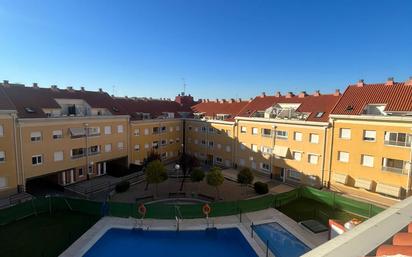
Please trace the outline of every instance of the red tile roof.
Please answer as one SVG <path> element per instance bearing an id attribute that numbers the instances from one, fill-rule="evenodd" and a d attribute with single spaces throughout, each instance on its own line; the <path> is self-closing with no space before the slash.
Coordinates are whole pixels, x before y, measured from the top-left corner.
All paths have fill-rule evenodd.
<path id="1" fill-rule="evenodd" d="M 4 91 L 2 87 L 0 85 L 0 110 L 16 110 L 16 108 Z"/>
<path id="2" fill-rule="evenodd" d="M 130 115 L 132 120 L 142 119 L 135 113 L 150 113 L 151 118 L 156 118 L 161 115 L 165 112 L 171 112 L 175 114 L 175 117 L 180 117 L 179 112 L 187 112 L 191 113 L 190 106 L 180 104 L 174 101 L 168 100 L 149 99 L 137 98 L 114 98 L 114 101 L 118 104 Z"/>
<path id="3" fill-rule="evenodd" d="M 324 95 L 318 94 L 320 95 L 306 95 L 303 97 L 299 97 L 298 95 L 289 97 L 285 96 L 259 96 L 254 98 L 241 112 L 238 116 L 251 117 L 256 111 L 263 111 L 277 104 L 284 103 L 299 103 L 301 104 L 297 110 L 299 112 L 305 112 L 310 113 L 309 118 L 308 116 L 307 121 L 312 121 L 327 122 L 329 117 L 330 112 L 338 101 L 340 97 L 340 94 L 330 94 Z M 319 119 L 315 117 L 318 112 L 325 112 Z"/>
<path id="4" fill-rule="evenodd" d="M 249 102 L 247 101 L 224 101 L 224 102 L 220 100 L 219 102 L 215 101 L 208 101 L 206 100 L 202 102 L 195 105 L 191 108 L 194 113 L 203 113 L 206 115 L 204 116 L 212 117 L 216 116 L 218 114 L 228 114 L 231 116 L 226 120 L 233 120 L 235 116 L 237 116 L 240 112 Z"/>
<path id="5" fill-rule="evenodd" d="M 376 256 L 396 256 L 400 255 L 405 256 L 412 256 L 412 222 L 410 223 L 409 223 L 408 227 L 405 232 L 399 232 L 393 236 L 391 241 L 388 240 L 385 244 L 380 245 L 376 250 Z"/>
<path id="6" fill-rule="evenodd" d="M 5 84 L 0 84 L 2 90 L 14 105 L 18 113 L 18 118 L 40 118 L 47 117 L 42 109 L 47 108 L 62 108 L 54 99 L 81 99 L 88 103 L 93 108 L 105 108 L 114 115 L 126 114 L 120 105 L 115 102 L 106 92 L 96 92 L 81 90 L 53 89 L 49 88 L 27 87 L 23 85 L 11 84 L 3 85 Z M 26 106 L 35 111 L 31 114 L 25 110 Z"/>
<path id="7" fill-rule="evenodd" d="M 333 109 L 332 114 L 345 115 L 361 115 L 364 109 L 367 104 L 386 104 L 385 111 L 392 112 L 397 112 L 412 111 L 412 83 L 402 83 L 394 82 L 393 85 L 388 85 L 384 83 L 376 84 L 350 85 L 344 93 L 335 108 Z"/>

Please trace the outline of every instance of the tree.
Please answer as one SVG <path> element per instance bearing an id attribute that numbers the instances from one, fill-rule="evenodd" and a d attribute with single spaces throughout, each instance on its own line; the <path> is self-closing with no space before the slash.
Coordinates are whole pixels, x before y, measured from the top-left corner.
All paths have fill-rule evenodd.
<path id="1" fill-rule="evenodd" d="M 244 168 L 240 170 L 237 176 L 237 180 L 241 185 L 241 194 L 242 192 L 242 186 L 246 186 L 252 184 L 254 179 L 254 175 L 253 174 L 249 168 Z"/>
<path id="2" fill-rule="evenodd" d="M 166 180 L 167 180 L 168 176 L 165 168 L 163 164 L 158 160 L 156 160 L 149 163 L 148 164 L 145 170 L 146 183 L 151 184 L 155 184 L 155 191 L 156 189 L 155 196 L 159 195 L 158 194 L 158 184 Z"/>
<path id="3" fill-rule="evenodd" d="M 212 167 L 212 168 L 208 173 L 206 177 L 207 183 L 209 185 L 215 187 L 217 194 L 217 199 L 220 199 L 219 186 L 223 184 L 224 180 L 224 177 L 222 173 L 220 168 L 216 167 Z"/>
<path id="4" fill-rule="evenodd" d="M 148 164 L 153 161 L 157 160 L 161 161 L 161 157 L 160 154 L 153 149 L 147 153 L 147 157 L 144 159 L 143 163 L 143 167 L 147 167 Z M 145 191 L 149 190 L 148 189 L 149 183 L 146 181 Z"/>
<path id="5" fill-rule="evenodd" d="M 190 174 L 190 178 L 192 182 L 199 182 L 203 181 L 203 180 L 205 176 L 205 174 L 203 170 L 199 168 L 196 168 L 192 170 Z"/>
<path id="6" fill-rule="evenodd" d="M 183 178 L 180 187 L 180 191 L 184 190 L 183 189 L 185 179 L 188 171 L 191 172 L 193 168 L 199 166 L 199 162 L 197 158 L 194 156 L 190 155 L 183 153 L 180 158 L 179 163 L 183 171 Z"/>

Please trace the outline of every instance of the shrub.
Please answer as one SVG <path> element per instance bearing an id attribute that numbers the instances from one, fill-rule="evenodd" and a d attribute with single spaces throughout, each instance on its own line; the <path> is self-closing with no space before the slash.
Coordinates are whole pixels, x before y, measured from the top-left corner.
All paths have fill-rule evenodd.
<path id="1" fill-rule="evenodd" d="M 191 181 L 196 182 L 200 182 L 204 179 L 205 175 L 204 171 L 200 169 L 197 168 L 192 170 L 190 176 L 191 174 Z"/>
<path id="2" fill-rule="evenodd" d="M 253 173 L 247 168 L 242 168 L 244 169 L 240 170 L 237 176 L 237 180 L 239 184 L 245 185 L 252 184 L 252 183 L 254 179 Z"/>
<path id="3" fill-rule="evenodd" d="M 254 188 L 256 193 L 259 194 L 265 194 L 269 192 L 268 185 L 269 184 L 261 182 L 258 182 L 254 183 Z"/>
<path id="4" fill-rule="evenodd" d="M 122 181 L 116 185 L 115 189 L 117 193 L 126 192 L 130 187 L 130 182 L 128 181 Z"/>

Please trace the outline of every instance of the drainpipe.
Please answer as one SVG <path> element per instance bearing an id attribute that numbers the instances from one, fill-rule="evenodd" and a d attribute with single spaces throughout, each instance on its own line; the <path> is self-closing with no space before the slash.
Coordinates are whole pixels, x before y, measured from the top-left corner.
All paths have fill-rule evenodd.
<path id="1" fill-rule="evenodd" d="M 22 182 L 21 180 L 23 187 L 23 191 L 26 191 L 25 179 L 24 164 L 23 152 L 22 141 L 22 137 L 21 126 L 19 123 L 18 128 L 19 126 L 19 131 L 20 147 L 21 164 L 21 175 Z"/>
<path id="2" fill-rule="evenodd" d="M 20 169 L 20 165 L 21 163 L 19 161 L 18 151 L 17 146 L 18 148 L 17 136 L 17 132 L 16 125 L 17 121 L 16 114 L 12 113 L 11 116 L 13 120 L 13 135 L 15 155 L 16 170 L 17 186 L 19 183 L 23 183 L 21 177 Z"/>
<path id="3" fill-rule="evenodd" d="M 412 171 L 412 141 L 411 143 L 410 150 L 409 167 L 408 173 L 407 186 L 407 194 L 408 196 L 411 192 L 411 187 Z M 411 129 L 412 131 L 412 128 Z M 412 135 L 411 136 L 412 138 Z"/>
<path id="4" fill-rule="evenodd" d="M 332 123 L 331 142 L 330 146 L 329 163 L 329 172 L 327 188 L 330 188 L 331 178 L 332 167 L 333 155 L 333 150 L 334 140 L 335 134 L 334 136 L 335 126 L 334 124 L 335 122 L 333 118 L 331 118 Z"/>
<path id="5" fill-rule="evenodd" d="M 88 131 L 89 133 L 88 124 L 86 123 L 82 124 L 84 125 L 85 133 L 85 140 L 86 156 L 86 175 L 88 181 L 90 177 L 89 170 L 88 153 Z"/>
<path id="6" fill-rule="evenodd" d="M 232 127 L 233 139 L 235 140 L 232 140 L 232 167 L 234 166 L 236 153 L 235 147 L 236 147 L 235 129 L 237 121 L 235 120 L 233 125 Z"/>
<path id="7" fill-rule="evenodd" d="M 327 134 L 327 130 L 328 126 L 327 125 L 324 129 L 324 133 L 323 146 L 323 154 L 322 159 L 321 176 L 321 186 L 323 189 L 324 183 L 325 164 L 326 152 L 326 146 Z"/>
<path id="8" fill-rule="evenodd" d="M 273 139 L 272 142 L 272 152 L 270 156 L 270 173 L 271 171 L 270 178 L 274 177 L 273 176 L 273 171 L 274 161 L 273 157 L 274 159 L 273 153 L 275 145 L 275 137 L 276 139 L 275 135 L 276 127 L 275 125 L 272 125 L 272 131 L 271 129 Z"/>

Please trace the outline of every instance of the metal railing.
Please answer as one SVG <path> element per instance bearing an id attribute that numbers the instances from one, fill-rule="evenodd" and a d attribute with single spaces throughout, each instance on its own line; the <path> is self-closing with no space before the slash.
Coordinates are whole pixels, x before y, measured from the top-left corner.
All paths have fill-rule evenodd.
<path id="1" fill-rule="evenodd" d="M 385 140 L 384 143 L 386 145 L 396 146 L 409 147 L 411 146 L 411 142 L 405 141 L 399 141 L 389 140 Z"/>
<path id="2" fill-rule="evenodd" d="M 402 168 L 390 167 L 386 166 L 382 166 L 382 170 L 385 171 L 397 173 L 407 175 L 408 173 L 408 171 L 406 169 Z"/>

